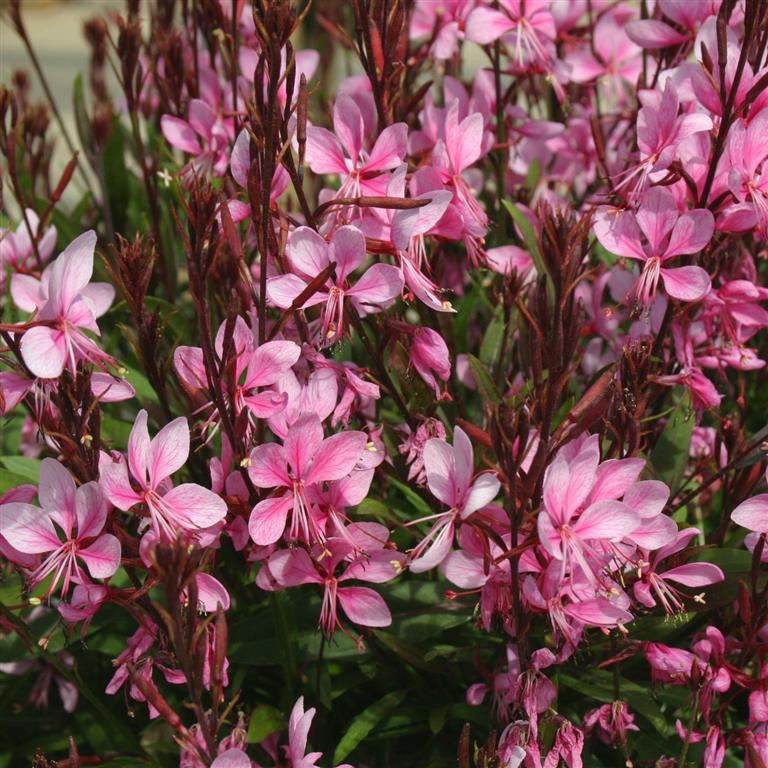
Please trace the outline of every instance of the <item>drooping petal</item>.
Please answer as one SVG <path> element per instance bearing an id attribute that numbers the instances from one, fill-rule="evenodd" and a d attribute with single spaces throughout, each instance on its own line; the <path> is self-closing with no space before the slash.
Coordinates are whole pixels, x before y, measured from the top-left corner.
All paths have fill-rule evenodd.
<path id="1" fill-rule="evenodd" d="M 285 529 L 288 511 L 292 508 L 294 499 L 293 493 L 287 493 L 281 496 L 265 499 L 257 504 L 253 509 L 249 519 L 248 528 L 251 538 L 256 544 L 264 546 L 273 544 L 279 540 Z"/>
<path id="2" fill-rule="evenodd" d="M 716 565 L 709 563 L 689 563 L 666 571 L 663 574 L 664 579 L 673 581 L 693 588 L 706 586 L 723 581 L 725 577 L 723 571 Z"/>
<path id="3" fill-rule="evenodd" d="M 251 768 L 252 763 L 249 757 L 241 750 L 237 748 L 231 748 L 222 753 L 217 756 L 211 765 L 211 768 Z"/>
<path id="4" fill-rule="evenodd" d="M 43 326 L 35 326 L 24 333 L 21 339 L 20 348 L 24 363 L 35 376 L 46 379 L 54 379 L 59 377 L 68 361 L 68 347 L 65 334 L 59 329 Z"/>
<path id="5" fill-rule="evenodd" d="M 703 268 L 696 266 L 685 266 L 676 268 L 661 268 L 660 272 L 664 287 L 668 295 L 682 301 L 699 301 L 711 291 L 711 281 L 709 275 Z"/>
<path id="6" fill-rule="evenodd" d="M 351 621 L 362 626 L 377 627 L 385 627 L 390 625 L 392 620 L 390 611 L 382 597 L 372 590 L 364 587 L 345 587 L 337 589 L 337 597 L 343 611 Z"/>
<path id="7" fill-rule="evenodd" d="M 179 118 L 169 115 L 163 115 L 161 118 L 161 129 L 167 141 L 174 147 L 192 155 L 196 156 L 200 154 L 202 150 L 197 136 L 191 126 L 185 121 Z"/>

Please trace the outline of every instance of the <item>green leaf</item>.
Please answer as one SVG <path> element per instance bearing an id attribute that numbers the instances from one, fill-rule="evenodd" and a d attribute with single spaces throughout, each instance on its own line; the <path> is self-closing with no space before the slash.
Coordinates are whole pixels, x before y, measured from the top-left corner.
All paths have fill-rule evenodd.
<path id="1" fill-rule="evenodd" d="M 410 487 L 390 475 L 390 481 L 392 485 L 398 489 L 415 508 L 420 516 L 425 516 L 430 515 L 434 512 L 424 499 Z"/>
<path id="2" fill-rule="evenodd" d="M 362 712 L 352 721 L 334 752 L 333 763 L 337 764 L 346 758 L 373 730 L 384 718 L 392 712 L 402 703 L 406 696 L 406 690 L 397 690 L 387 694 Z"/>
<path id="3" fill-rule="evenodd" d="M 694 421 L 690 397 L 687 391 L 683 391 L 654 447 L 650 457 L 651 463 L 657 474 L 671 489 L 673 494 L 678 490 L 688 461 L 690 444 Z"/>
<path id="4" fill-rule="evenodd" d="M 247 735 L 247 739 L 248 743 L 259 743 L 272 734 L 278 731 L 283 730 L 286 726 L 286 719 L 282 712 L 278 709 L 272 706 L 265 704 L 260 704 L 255 707 L 251 713 Z"/>
<path id="5" fill-rule="evenodd" d="M 510 201 L 504 200 L 503 204 L 522 234 L 526 251 L 530 254 L 539 275 L 544 275 L 549 276 L 540 249 L 538 239 L 535 231 L 530 221 L 520 208 Z M 550 278 L 546 280 L 547 289 L 547 294 L 551 301 L 554 299 L 554 286 Z"/>
<path id="6" fill-rule="evenodd" d="M 37 484 L 39 477 L 39 471 L 41 460 L 22 456 L 5 456 L 0 458 L 0 462 L 11 472 L 15 475 L 23 477 L 25 482 L 31 482 Z"/>
<path id="7" fill-rule="evenodd" d="M 73 96 L 73 109 L 77 131 L 81 144 L 88 155 L 92 155 L 94 145 L 94 141 L 91 129 L 91 122 L 85 104 L 83 77 L 79 72 L 74 81 Z"/>
<path id="8" fill-rule="evenodd" d="M 137 369 L 129 366 L 122 366 L 126 369 L 125 377 L 126 381 L 133 386 L 136 391 L 137 398 L 141 401 L 148 401 L 158 405 L 159 401 L 155 391 L 144 374 Z"/>
<path id="9" fill-rule="evenodd" d="M 504 309 L 501 305 L 497 305 L 494 310 L 491 318 L 480 345 L 479 358 L 486 366 L 491 367 L 497 363 L 501 350 L 505 328 L 504 317 Z"/>
<path id="10" fill-rule="evenodd" d="M 496 406 L 500 404 L 502 400 L 501 394 L 486 367 L 479 359 L 471 354 L 467 356 L 470 367 L 482 399 L 491 405 Z"/>

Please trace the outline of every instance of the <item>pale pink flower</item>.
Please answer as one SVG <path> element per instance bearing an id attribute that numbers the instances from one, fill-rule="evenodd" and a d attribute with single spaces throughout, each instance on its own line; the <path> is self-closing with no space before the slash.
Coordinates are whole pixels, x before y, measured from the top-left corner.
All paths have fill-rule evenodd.
<path id="1" fill-rule="evenodd" d="M 429 570 L 439 565 L 444 561 L 452 547 L 456 525 L 491 502 L 498 493 L 501 484 L 495 473 L 483 472 L 474 475 L 474 453 L 470 439 L 460 427 L 455 426 L 453 447 L 442 439 L 432 438 L 426 444 L 422 453 L 429 491 L 440 501 L 451 508 L 447 511 L 409 522 L 410 525 L 429 520 L 436 520 L 428 535 L 411 552 L 410 570 L 417 573 Z"/>
<path id="2" fill-rule="evenodd" d="M 377 263 L 369 267 L 355 283 L 350 286 L 349 277 L 362 264 L 366 254 L 365 236 L 355 226 L 342 226 L 334 231 L 329 244 L 321 235 L 308 227 L 300 227 L 289 234 L 286 252 L 292 272 L 267 280 L 267 294 L 271 302 L 282 309 L 288 309 L 314 278 L 332 263 L 336 264 L 334 274 L 302 304 L 302 308 L 323 304 L 320 327 L 320 346 L 332 345 L 342 338 L 347 325 L 344 304 L 347 298 L 360 317 L 380 311 L 392 305 L 402 292 L 403 278 L 395 266 Z"/>
<path id="3" fill-rule="evenodd" d="M 227 505 L 219 496 L 197 484 L 187 483 L 172 488 L 169 477 L 183 467 L 189 455 L 190 439 L 187 421 L 183 416 L 163 427 L 151 441 L 147 426 L 147 411 L 141 410 L 129 435 L 127 461 L 102 463 L 100 481 L 110 501 L 121 510 L 127 511 L 139 504 L 145 505 L 149 515 L 149 524 L 156 537 L 166 540 L 174 540 L 181 531 L 191 532 L 210 527 L 221 521 L 227 513 Z M 134 488 L 129 479 L 129 470 L 138 488 Z"/>
<path id="4" fill-rule="evenodd" d="M 75 239 L 43 273 L 40 282 L 27 275 L 13 275 L 11 290 L 14 300 L 19 307 L 30 312 L 36 311 L 33 319 L 39 323 L 25 332 L 21 338 L 20 347 L 25 364 L 34 375 L 43 378 L 57 378 L 66 367 L 74 374 L 78 361 L 85 360 L 96 363 L 112 362 L 112 358 L 102 351 L 82 330 L 87 330 L 99 336 L 96 319 L 106 312 L 114 299 L 114 287 L 105 283 L 89 283 L 93 270 L 93 257 L 97 238 L 95 232 L 89 231 Z"/>
<path id="5" fill-rule="evenodd" d="M 362 456 L 368 439 L 365 433 L 358 431 L 341 432 L 324 439 L 322 424 L 316 414 L 306 414 L 294 422 L 288 430 L 283 446 L 272 443 L 259 445 L 251 453 L 248 473 L 254 485 L 260 488 L 276 488 L 281 493 L 261 501 L 253 508 L 249 521 L 249 532 L 254 542 L 260 545 L 268 545 L 277 542 L 285 531 L 289 510 L 292 514 L 288 538 L 310 545 L 324 540 L 325 536 L 307 493 L 313 485 L 343 478 L 351 472 Z"/>
<path id="6" fill-rule="evenodd" d="M 702 299 L 711 289 L 710 277 L 702 267 L 688 266 L 669 268 L 662 265 L 678 256 L 698 253 L 708 244 L 714 231 L 714 217 L 708 209 L 697 209 L 680 214 L 673 194 L 664 187 L 654 187 L 646 193 L 636 214 L 630 211 L 615 212 L 603 207 L 597 214 L 594 225 L 595 234 L 602 245 L 614 254 L 643 262 L 642 273 L 632 292 L 638 302 L 647 308 L 654 301 L 658 282 L 662 279 L 667 294 L 682 301 L 692 302 Z"/>
<path id="7" fill-rule="evenodd" d="M 768 493 L 763 493 L 753 497 L 743 502 L 736 507 L 731 514 L 732 521 L 738 525 L 760 534 L 768 534 Z M 768 468 L 765 475 L 766 481 L 768 483 Z"/>
<path id="8" fill-rule="evenodd" d="M 121 548 L 117 537 L 103 532 L 107 517 L 107 504 L 97 482 L 88 482 L 78 488 L 69 472 L 57 461 L 48 457 L 40 464 L 40 481 L 38 496 L 42 508 L 26 503 L 14 502 L 0 506 L 0 532 L 10 545 L 22 553 L 46 556 L 30 575 L 29 580 L 33 585 L 53 576 L 46 594 L 54 593 L 62 581 L 62 594 L 68 594 L 71 584 L 88 584 L 89 580 L 80 563 L 84 563 L 91 578 L 106 579 L 112 576 L 120 565 Z"/>

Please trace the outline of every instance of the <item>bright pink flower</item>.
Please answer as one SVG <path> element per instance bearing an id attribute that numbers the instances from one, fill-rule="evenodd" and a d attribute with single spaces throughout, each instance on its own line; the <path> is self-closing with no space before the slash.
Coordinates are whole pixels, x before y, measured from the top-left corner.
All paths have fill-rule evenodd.
<path id="1" fill-rule="evenodd" d="M 444 440 L 433 438 L 426 443 L 423 454 L 423 459 L 429 490 L 441 502 L 450 507 L 448 511 L 410 522 L 411 525 L 428 520 L 436 521 L 428 534 L 411 552 L 410 570 L 417 573 L 432 569 L 444 561 L 452 546 L 456 524 L 490 503 L 498 493 L 501 483 L 494 473 L 484 472 L 474 475 L 474 453 L 470 439 L 460 427 L 456 426 L 454 433 L 454 445 L 450 446 Z"/>
<path id="2" fill-rule="evenodd" d="M 585 715 L 583 720 L 585 731 L 588 736 L 594 732 L 603 743 L 613 746 L 625 745 L 627 740 L 627 732 L 640 730 L 634 722 L 634 715 L 630 713 L 628 703 L 618 700 L 591 710 Z"/>
<path id="3" fill-rule="evenodd" d="M 307 492 L 315 484 L 341 479 L 350 473 L 361 458 L 368 439 L 365 433 L 358 431 L 341 432 L 324 440 L 322 424 L 316 414 L 306 414 L 290 425 L 282 447 L 274 443 L 260 444 L 251 453 L 248 473 L 254 485 L 260 488 L 276 488 L 281 493 L 261 501 L 253 508 L 249 521 L 249 532 L 254 542 L 260 545 L 269 545 L 278 541 L 285 529 L 289 511 L 292 511 L 289 539 L 301 541 L 308 545 L 323 541 L 325 537 Z"/>
<path id="4" fill-rule="evenodd" d="M 40 232 L 40 221 L 35 211 L 31 209 L 26 209 L 26 220 L 22 217 L 15 232 L 0 227 L 0 287 L 4 286 L 6 269 L 10 268 L 13 272 L 39 268 L 49 260 L 55 247 L 57 236 L 56 226 L 49 226 L 44 232 Z M 40 257 L 40 264 L 37 264 L 33 240 L 37 240 L 37 251 Z M 29 221 L 29 230 L 26 226 Z"/>
<path id="5" fill-rule="evenodd" d="M 402 292 L 403 280 L 399 270 L 392 265 L 374 264 L 351 286 L 348 278 L 362 264 L 366 254 L 365 236 L 355 226 L 343 226 L 334 231 L 329 243 L 310 227 L 299 227 L 289 235 L 286 253 L 293 272 L 268 279 L 267 294 L 271 302 L 282 309 L 288 309 L 314 278 L 332 263 L 336 264 L 335 277 L 332 277 L 302 304 L 302 309 L 324 303 L 321 319 L 320 346 L 332 345 L 341 339 L 346 329 L 344 302 L 348 298 L 360 317 L 380 311 L 392 305 Z"/>
<path id="6" fill-rule="evenodd" d="M 714 218 L 710 210 L 698 209 L 680 214 L 674 196 L 664 187 L 654 187 L 645 194 L 637 214 L 627 211 L 616 213 L 605 207 L 598 212 L 594 225 L 594 231 L 600 243 L 612 253 L 643 262 L 642 273 L 632 292 L 636 300 L 646 307 L 653 303 L 659 279 L 663 280 L 666 292 L 672 297 L 688 302 L 701 300 L 709 291 L 711 287 L 709 275 L 699 266 L 668 268 L 662 265 L 678 256 L 698 253 L 708 244 L 714 231 Z"/>
<path id="7" fill-rule="evenodd" d="M 114 287 L 105 283 L 89 283 L 93 270 L 93 257 L 97 238 L 95 232 L 89 231 L 75 239 L 44 272 L 40 281 L 28 276 L 18 274 L 13 277 L 11 290 L 14 300 L 20 308 L 30 312 L 37 310 L 33 320 L 42 323 L 26 331 L 21 338 L 20 348 L 25 363 L 33 374 L 41 378 L 58 378 L 66 366 L 73 375 L 80 359 L 100 364 L 113 361 L 81 329 L 87 330 L 99 335 L 96 319 L 106 312 L 114 299 Z"/>
<path id="8" fill-rule="evenodd" d="M 92 579 L 106 579 L 112 576 L 120 565 L 121 548 L 117 537 L 103 532 L 107 517 L 107 505 L 98 483 L 89 482 L 78 488 L 69 472 L 56 460 L 48 458 L 41 463 L 38 496 L 42 508 L 25 503 L 15 502 L 0 506 L 0 532 L 11 545 L 20 552 L 33 555 L 47 555 L 30 575 L 29 580 L 34 586 L 52 575 L 52 580 L 47 593 L 52 594 L 62 580 L 62 594 L 67 595 L 71 584 L 89 584 L 88 577 L 81 568 L 80 561 L 84 562 Z"/>
<path id="9" fill-rule="evenodd" d="M 449 59 L 457 52 L 459 41 L 464 39 L 464 26 L 468 15 L 475 5 L 475 0 L 442 0 L 438 3 L 434 0 L 416 0 L 409 31 L 411 39 L 427 37 L 431 42 L 429 52 L 436 60 L 444 60 Z"/>
<path id="10" fill-rule="evenodd" d="M 149 523 L 155 536 L 164 540 L 174 540 L 181 531 L 191 532 L 210 527 L 221 521 L 227 513 L 227 505 L 218 495 L 196 484 L 188 483 L 173 487 L 168 478 L 183 467 L 189 455 L 190 439 L 187 420 L 181 417 L 164 426 L 151 441 L 147 426 L 147 411 L 141 410 L 129 435 L 127 461 L 106 462 L 102 465 L 100 481 L 110 501 L 121 510 L 127 511 L 139 504 L 145 505 L 149 515 Z M 138 486 L 138 490 L 132 487 L 128 471 Z"/>

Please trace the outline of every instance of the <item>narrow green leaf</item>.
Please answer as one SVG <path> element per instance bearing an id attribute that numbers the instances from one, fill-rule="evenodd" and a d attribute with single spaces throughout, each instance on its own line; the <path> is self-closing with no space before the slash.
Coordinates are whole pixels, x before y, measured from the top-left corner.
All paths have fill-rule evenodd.
<path id="1" fill-rule="evenodd" d="M 479 358 L 482 363 L 492 369 L 497 364 L 501 351 L 505 331 L 504 310 L 502 306 L 498 305 L 494 310 L 490 321 L 482 339 L 479 352 Z"/>
<path id="2" fill-rule="evenodd" d="M 5 456 L 0 458 L 0 462 L 12 473 L 16 476 L 24 478 L 23 482 L 31 482 L 37 484 L 39 476 L 39 471 L 41 460 L 22 456 Z"/>
<path id="3" fill-rule="evenodd" d="M 673 494 L 678 490 L 688 461 L 690 445 L 694 421 L 690 397 L 687 391 L 683 391 L 676 404 L 651 454 L 651 464 L 660 478 L 671 488 Z"/>
<path id="4" fill-rule="evenodd" d="M 530 254 L 539 275 L 548 275 L 543 259 L 535 231 L 530 221 L 520 208 L 510 201 L 504 200 L 503 204 L 522 234 L 525 247 Z M 548 285 L 551 285 L 551 281 L 548 281 Z"/>
<path id="5" fill-rule="evenodd" d="M 406 696 L 406 690 L 397 690 L 387 694 L 362 712 L 352 721 L 334 752 L 333 763 L 337 764 L 343 760 L 361 743 L 382 720 L 402 703 Z"/>
<path id="6" fill-rule="evenodd" d="M 468 361 L 480 394 L 482 399 L 486 402 L 494 406 L 500 405 L 502 399 L 501 394 L 486 367 L 479 359 L 472 355 L 468 355 Z"/>

